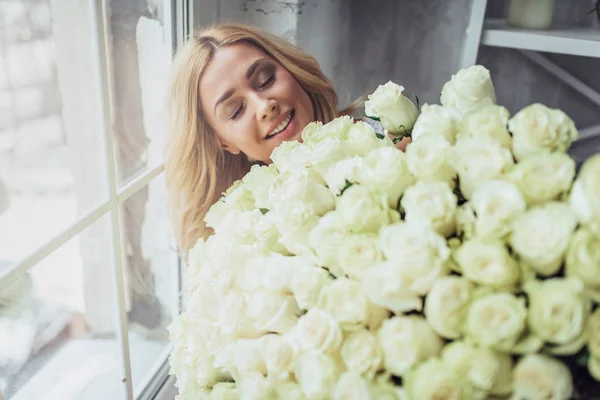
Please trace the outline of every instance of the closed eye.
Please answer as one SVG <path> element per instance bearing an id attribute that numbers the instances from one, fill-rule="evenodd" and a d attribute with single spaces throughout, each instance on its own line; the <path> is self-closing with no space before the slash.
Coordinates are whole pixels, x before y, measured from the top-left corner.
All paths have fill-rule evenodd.
<path id="1" fill-rule="evenodd" d="M 233 120 L 237 119 L 241 114 L 243 110 L 243 103 L 240 104 L 240 105 L 234 112 L 231 116 L 230 119 Z"/>
<path id="2" fill-rule="evenodd" d="M 272 84 L 275 80 L 275 73 L 271 73 L 268 77 L 259 87 L 261 89 L 263 89 L 267 87 Z"/>

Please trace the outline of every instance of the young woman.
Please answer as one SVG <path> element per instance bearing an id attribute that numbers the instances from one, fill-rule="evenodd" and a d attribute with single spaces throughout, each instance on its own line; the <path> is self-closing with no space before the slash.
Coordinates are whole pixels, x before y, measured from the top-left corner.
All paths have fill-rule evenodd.
<path id="1" fill-rule="evenodd" d="M 176 236 L 181 250 L 185 255 L 199 238 L 209 235 L 203 221 L 209 208 L 234 181 L 243 177 L 254 163 L 269 163 L 271 153 L 282 141 L 298 140 L 304 127 L 309 123 L 316 120 L 326 123 L 339 116 L 349 114 L 356 109 L 356 104 L 343 111 L 337 111 L 338 98 L 331 83 L 325 76 L 314 58 L 299 48 L 280 38 L 247 25 L 227 23 L 219 24 L 197 32 L 178 52 L 175 59 L 169 98 L 170 133 L 166 161 L 166 175 L 169 200 Z"/>

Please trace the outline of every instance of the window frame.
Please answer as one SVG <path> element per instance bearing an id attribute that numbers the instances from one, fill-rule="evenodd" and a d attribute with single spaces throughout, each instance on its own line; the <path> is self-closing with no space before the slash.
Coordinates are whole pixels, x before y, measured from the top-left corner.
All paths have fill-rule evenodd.
<path id="1" fill-rule="evenodd" d="M 108 21 L 105 13 L 107 0 L 89 0 L 92 4 L 92 21 L 95 83 L 99 89 L 101 106 L 100 110 L 102 123 L 101 130 L 104 136 L 104 160 L 102 168 L 106 168 L 106 179 L 104 183 L 109 195 L 107 199 L 35 249 L 15 264 L 0 274 L 0 291 L 5 289 L 22 277 L 34 266 L 106 215 L 110 215 L 110 253 L 113 260 L 112 275 L 116 289 L 116 297 L 117 335 L 120 345 L 121 372 L 123 393 L 128 400 L 140 400 L 155 399 L 169 380 L 169 365 L 168 358 L 172 346 L 167 346 L 147 375 L 145 381 L 134 391 L 132 378 L 124 281 L 125 254 L 122 242 L 123 223 L 121 216 L 121 207 L 127 200 L 164 173 L 164 162 L 151 166 L 121 188 L 118 176 L 114 134 L 112 129 L 113 115 L 112 109 L 114 101 L 111 96 L 112 86 L 107 44 Z M 172 56 L 180 44 L 188 37 L 194 24 L 193 0 L 163 0 L 165 41 L 170 45 Z M 181 290 L 183 263 L 179 257 L 177 264 L 178 286 L 177 297 Z M 177 305 L 177 313 L 181 307 L 180 301 L 174 301 Z"/>

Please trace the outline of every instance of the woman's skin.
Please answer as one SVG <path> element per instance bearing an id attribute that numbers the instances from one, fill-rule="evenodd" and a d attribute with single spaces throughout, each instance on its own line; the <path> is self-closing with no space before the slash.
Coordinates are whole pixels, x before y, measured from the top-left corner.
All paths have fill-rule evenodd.
<path id="1" fill-rule="evenodd" d="M 315 117 L 312 103 L 308 95 L 291 74 L 280 64 L 258 48 L 250 44 L 240 43 L 219 49 L 208 66 L 200 82 L 200 99 L 204 114 L 219 138 L 224 149 L 234 154 L 244 153 L 252 159 L 269 163 L 272 151 L 284 141 L 298 140 L 302 131 Z"/>

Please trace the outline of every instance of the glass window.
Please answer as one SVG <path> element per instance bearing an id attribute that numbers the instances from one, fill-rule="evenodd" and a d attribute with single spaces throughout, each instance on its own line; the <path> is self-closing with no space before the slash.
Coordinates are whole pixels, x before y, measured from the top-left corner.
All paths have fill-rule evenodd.
<path id="1" fill-rule="evenodd" d="M 0 10 L 0 236 L 0 271 L 16 263 L 88 212 L 107 200 L 104 138 L 100 121 L 101 116 L 92 45 L 93 36 L 90 11 L 88 7 L 73 7 L 69 1 L 3 1 Z"/>
<path id="2" fill-rule="evenodd" d="M 122 0 L 110 0 L 108 3 L 110 19 L 108 26 L 110 40 L 107 46 L 114 80 L 113 94 L 114 124 L 114 134 L 120 185 L 125 185 L 132 179 L 161 162 L 165 135 L 164 129 L 165 97 L 171 62 L 172 51 L 169 33 L 165 28 L 162 2 Z"/>
<path id="3" fill-rule="evenodd" d="M 123 240 L 126 257 L 124 268 L 126 287 L 129 344 L 130 348 L 134 392 L 141 392 L 163 363 L 169 350 L 169 341 L 167 327 L 178 312 L 179 274 L 177 253 L 173 243 L 166 207 L 166 193 L 163 174 L 124 202 L 121 209 L 121 218 L 123 222 Z"/>
<path id="4" fill-rule="evenodd" d="M 118 400 L 123 398 L 120 347 L 121 343 L 116 333 L 117 322 L 113 268 L 109 239 L 110 225 L 106 215 L 30 269 L 26 275 L 14 283 L 0 294 L 0 391 L 7 399 L 16 400 L 47 399 L 113 399 Z"/>

